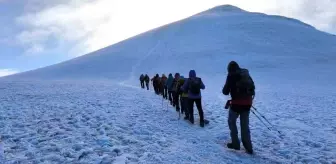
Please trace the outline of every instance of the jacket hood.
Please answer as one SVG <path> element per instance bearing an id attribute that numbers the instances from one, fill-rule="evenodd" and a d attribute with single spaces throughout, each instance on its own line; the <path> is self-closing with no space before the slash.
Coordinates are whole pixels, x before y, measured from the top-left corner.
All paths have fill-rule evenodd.
<path id="1" fill-rule="evenodd" d="M 189 78 L 191 78 L 196 77 L 196 73 L 195 70 L 190 70 L 189 74 Z"/>
<path id="2" fill-rule="evenodd" d="M 237 62 L 233 61 L 231 61 L 228 65 L 227 69 L 229 73 L 235 72 L 240 69 L 240 68 Z"/>
<path id="3" fill-rule="evenodd" d="M 180 74 L 179 73 L 175 73 L 175 78 L 179 78 L 180 76 Z"/>
<path id="4" fill-rule="evenodd" d="M 167 77 L 169 78 L 167 79 L 171 79 L 172 81 L 173 77 L 172 75 Z"/>

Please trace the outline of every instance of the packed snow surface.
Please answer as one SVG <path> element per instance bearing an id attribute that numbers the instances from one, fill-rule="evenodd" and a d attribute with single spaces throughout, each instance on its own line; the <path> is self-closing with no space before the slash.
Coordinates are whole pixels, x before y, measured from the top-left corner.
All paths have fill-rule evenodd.
<path id="1" fill-rule="evenodd" d="M 228 151 L 223 145 L 230 140 L 227 122 L 227 111 L 223 108 L 224 100 L 218 97 L 220 94 L 204 92 L 203 104 L 205 111 L 205 117 L 210 120 L 210 124 L 202 128 L 197 124 L 191 125 L 182 119 L 178 121 L 178 113 L 160 97 L 154 94 L 152 90 L 148 91 L 135 86 L 110 82 L 73 82 L 69 81 L 47 82 L 39 82 L 1 82 L 0 99 L 2 103 L 0 110 L 0 131 L 5 149 L 5 156 L 9 163 L 82 163 L 193 163 L 300 163 L 327 163 L 335 159 L 336 139 L 335 102 L 332 95 L 317 95 L 299 91 L 298 93 L 282 92 L 265 87 L 257 92 L 259 97 L 255 105 L 276 127 L 283 135 L 281 139 L 276 131 L 270 131 L 251 113 L 251 129 L 253 142 L 256 155 L 250 156 L 243 152 Z"/>
<path id="2" fill-rule="evenodd" d="M 48 67 L 0 79 L 0 149 L 4 146 L 0 156 L 5 158 L 0 163 L 96 163 L 168 163 L 252 163 L 331 163 L 336 160 L 336 78 L 334 77 L 336 60 L 336 37 L 319 31 L 308 25 L 294 19 L 247 12 L 231 6 L 221 6 L 187 19 L 156 29 L 90 54 Z M 230 141 L 227 119 L 228 111 L 223 108 L 228 97 L 223 96 L 221 92 L 226 76 L 226 66 L 230 60 L 235 60 L 243 67 L 249 70 L 257 86 L 254 106 L 276 127 L 270 131 L 251 112 L 250 119 L 251 134 L 255 155 L 249 155 L 242 151 L 233 151 L 225 148 L 226 143 Z M 159 96 L 155 95 L 152 88 L 148 91 L 140 88 L 138 78 L 141 73 L 147 73 L 152 77 L 155 73 L 164 74 L 179 72 L 187 78 L 190 69 L 195 69 L 198 76 L 202 78 L 206 87 L 202 92 L 205 117 L 211 122 L 202 129 L 198 123 L 198 113 L 195 108 L 196 123 L 192 125 L 183 120 L 183 115 L 179 121 L 176 110 Z M 277 129 L 283 134 L 278 134 Z"/>

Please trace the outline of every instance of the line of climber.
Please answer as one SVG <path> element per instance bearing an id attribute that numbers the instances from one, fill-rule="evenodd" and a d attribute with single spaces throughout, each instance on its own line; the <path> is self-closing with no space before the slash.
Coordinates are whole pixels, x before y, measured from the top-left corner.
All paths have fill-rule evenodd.
<path id="1" fill-rule="evenodd" d="M 248 154 L 253 154 L 253 150 L 251 141 L 249 123 L 249 115 L 255 94 L 255 86 L 253 81 L 249 74 L 249 70 L 240 67 L 235 61 L 231 61 L 227 66 L 228 73 L 225 84 L 221 92 L 225 95 L 231 95 L 231 100 L 227 101 L 225 108 L 229 110 L 228 122 L 230 131 L 231 143 L 226 144 L 228 148 L 238 150 L 240 149 L 240 142 L 238 136 L 238 132 L 236 124 L 238 116 L 240 116 L 241 133 L 243 146 L 244 146 Z M 175 107 L 177 111 L 185 114 L 184 120 L 190 120 L 190 123 L 194 124 L 194 120 L 193 107 L 195 102 L 199 112 L 200 122 L 200 126 L 204 128 L 205 121 L 202 106 L 202 102 L 201 89 L 205 89 L 205 86 L 201 78 L 197 77 L 195 70 L 190 70 L 189 74 L 189 78 L 185 78 L 176 72 L 174 78 L 170 72 L 168 79 L 163 73 L 161 77 L 157 74 L 152 78 L 150 79 L 148 75 L 140 75 L 141 88 L 145 88 L 145 82 L 148 91 L 149 89 L 149 82 L 152 81 L 155 94 L 164 96 L 162 98 L 169 100 L 171 105 Z"/>
<path id="2" fill-rule="evenodd" d="M 184 119 L 190 121 L 190 123 L 194 124 L 194 119 L 193 108 L 195 103 L 198 110 L 200 119 L 200 126 L 203 127 L 206 121 L 204 119 L 204 115 L 202 107 L 202 102 L 201 89 L 205 89 L 205 86 L 201 78 L 197 77 L 195 70 L 190 70 L 189 74 L 189 78 L 185 78 L 176 72 L 174 76 L 170 73 L 167 78 L 163 73 L 161 77 L 157 74 L 152 78 L 150 80 L 148 75 L 141 75 L 139 80 L 142 88 L 145 88 L 145 83 L 148 91 L 149 89 L 149 81 L 152 81 L 153 86 L 155 94 L 160 95 L 165 99 L 169 101 L 172 106 L 175 107 L 177 112 L 180 112 L 185 115 Z"/>

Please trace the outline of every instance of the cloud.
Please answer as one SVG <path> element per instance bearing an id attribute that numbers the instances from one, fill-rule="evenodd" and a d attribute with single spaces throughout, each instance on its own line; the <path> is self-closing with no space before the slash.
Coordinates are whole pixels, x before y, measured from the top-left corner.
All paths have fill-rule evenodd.
<path id="1" fill-rule="evenodd" d="M 320 1 L 312 0 L 283 0 L 281 1 L 277 1 L 276 5 L 266 11 L 266 12 L 295 18 L 303 21 L 316 27 L 317 29 L 331 33 L 336 34 L 336 0 L 318 0 Z"/>
<path id="2" fill-rule="evenodd" d="M 11 75 L 17 73 L 18 73 L 18 71 L 10 69 L 0 69 L 0 77 Z"/>
<path id="3" fill-rule="evenodd" d="M 42 53 L 44 51 L 44 47 L 42 45 L 38 44 L 34 44 L 26 50 L 25 54 L 29 56 L 34 56 L 34 55 Z"/>
<path id="4" fill-rule="evenodd" d="M 262 12 L 297 18 L 305 22 L 313 25 L 319 29 L 330 32 L 336 32 L 336 1 L 332 0 L 322 0 L 318 1 L 314 0 L 284 0 L 280 1 L 274 0 L 254 0 L 253 2 L 244 0 L 214 0 L 210 1 L 180 0 L 161 1 L 159 0 L 143 0 L 139 1 L 129 0 L 63 0 L 59 1 L 55 0 L 45 1 L 32 0 L 26 10 L 30 10 L 16 19 L 16 22 L 26 29 L 17 35 L 17 40 L 26 47 L 28 52 L 40 53 L 45 51 L 50 40 L 56 40 L 63 43 L 71 43 L 73 48 L 69 49 L 68 52 L 74 52 L 74 56 L 82 55 L 99 49 L 159 26 L 187 17 L 217 5 L 226 4 L 230 4 L 235 5 L 249 11 Z"/>

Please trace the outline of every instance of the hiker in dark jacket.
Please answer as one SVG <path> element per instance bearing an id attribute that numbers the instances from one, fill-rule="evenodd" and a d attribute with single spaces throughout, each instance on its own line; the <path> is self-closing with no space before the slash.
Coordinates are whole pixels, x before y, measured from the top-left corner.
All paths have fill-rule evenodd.
<path id="1" fill-rule="evenodd" d="M 162 74 L 161 81 L 161 85 L 160 86 L 162 93 L 163 98 L 166 99 L 167 99 L 167 87 L 166 86 L 167 78 L 165 74 Z"/>
<path id="2" fill-rule="evenodd" d="M 155 83 L 154 82 L 155 78 L 155 74 L 152 79 L 151 77 L 151 82 L 153 87 L 154 93 L 155 91 Z"/>
<path id="3" fill-rule="evenodd" d="M 146 74 L 144 79 L 145 81 L 147 90 L 149 90 L 149 83 L 150 79 L 148 75 Z"/>
<path id="4" fill-rule="evenodd" d="M 188 100 L 188 91 L 182 91 L 181 88 L 183 85 L 185 81 L 185 78 L 182 76 L 180 76 L 180 78 L 178 82 L 178 92 L 180 96 L 181 112 L 182 114 L 185 113 L 185 117 L 184 118 L 185 120 L 189 120 L 190 116 L 189 118 L 189 114 L 188 105 L 189 107 Z"/>
<path id="5" fill-rule="evenodd" d="M 241 134 L 243 146 L 244 146 L 248 154 L 252 154 L 253 150 L 251 141 L 249 125 L 249 119 L 250 109 L 252 105 L 252 101 L 254 96 L 254 83 L 252 79 L 248 74 L 248 70 L 240 68 L 238 64 L 234 61 L 231 61 L 228 65 L 228 73 L 226 81 L 222 91 L 224 95 L 231 95 L 231 103 L 229 111 L 228 124 L 231 132 L 230 133 L 232 142 L 227 144 L 227 148 L 239 150 L 240 148 L 240 142 L 238 136 L 238 132 L 236 124 L 237 119 L 240 115 Z M 246 79 L 250 83 L 244 83 L 244 85 L 251 84 L 252 88 L 249 94 L 244 93 L 249 91 L 246 89 L 240 89 L 237 85 L 241 78 L 243 74 L 248 75 Z"/>
<path id="6" fill-rule="evenodd" d="M 158 84 L 157 88 L 159 96 L 160 95 L 162 95 L 161 85 L 161 81 L 162 77 L 159 77 L 158 80 Z"/>
<path id="7" fill-rule="evenodd" d="M 157 95 L 159 95 L 159 88 L 160 78 L 158 74 L 157 73 L 153 81 L 154 90 Z"/>
<path id="8" fill-rule="evenodd" d="M 168 94 L 169 100 L 171 105 L 173 105 L 173 98 L 172 93 L 173 85 L 172 87 L 173 82 L 173 78 L 174 79 L 171 73 L 170 73 L 166 82 L 166 86 L 168 90 Z"/>
<path id="9" fill-rule="evenodd" d="M 173 105 L 176 109 L 177 112 L 181 111 L 180 110 L 179 99 L 179 95 L 177 91 L 177 87 L 179 78 L 180 78 L 180 74 L 178 73 L 176 73 L 175 76 L 174 80 L 173 78 L 172 89 L 173 101 Z"/>
<path id="10" fill-rule="evenodd" d="M 196 74 L 195 70 L 190 70 L 189 74 L 189 78 L 184 82 L 184 84 L 181 88 L 181 90 L 185 92 L 188 91 L 188 97 L 189 109 L 188 107 L 189 113 L 189 120 L 193 125 L 194 121 L 194 118 L 193 109 L 194 104 L 195 102 L 199 113 L 200 121 L 200 126 L 203 127 L 204 127 L 204 115 L 202 107 L 202 102 L 201 97 L 202 99 L 201 93 L 201 89 L 205 89 L 205 86 L 202 81 L 201 78 L 197 77 L 196 78 Z"/>
<path id="11" fill-rule="evenodd" d="M 144 82 L 145 78 L 144 80 L 145 77 L 142 73 L 139 79 L 141 84 L 141 88 L 142 88 L 146 87 L 144 86 Z"/>

